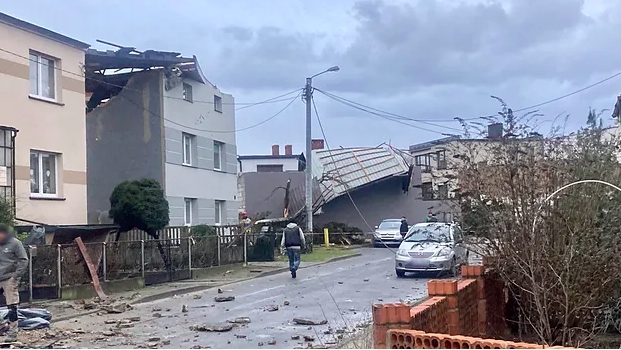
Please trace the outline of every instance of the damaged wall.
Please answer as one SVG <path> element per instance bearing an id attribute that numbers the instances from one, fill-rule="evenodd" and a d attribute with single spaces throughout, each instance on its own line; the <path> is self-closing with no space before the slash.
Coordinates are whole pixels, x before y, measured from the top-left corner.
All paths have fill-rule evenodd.
<path id="1" fill-rule="evenodd" d="M 162 92 L 160 71 L 147 71 L 134 74 L 120 94 L 111 98 L 108 102 L 96 108 L 86 116 L 87 151 L 88 223 L 108 223 L 109 198 L 115 186 L 123 181 L 144 178 L 154 179 L 164 186 L 164 179 L 162 133 L 162 105 L 161 96 Z"/>
<path id="2" fill-rule="evenodd" d="M 434 207 L 433 211 L 437 213 L 439 220 L 444 216 L 438 213 L 445 211 L 450 211 L 447 204 L 439 201 L 423 201 L 420 187 L 411 187 L 406 195 L 402 191 L 402 177 L 392 177 L 351 192 L 351 196 L 362 214 L 372 228 L 377 225 L 384 219 L 397 219 L 405 215 L 409 224 L 424 222 L 430 207 Z M 342 195 L 329 202 L 321 208 L 323 213 L 314 217 L 314 226 L 320 226 L 332 221 L 344 223 L 361 229 L 365 232 L 369 232 L 369 228 L 353 206 L 348 195 Z M 415 168 L 412 177 L 412 186 L 420 185 L 420 168 Z"/>

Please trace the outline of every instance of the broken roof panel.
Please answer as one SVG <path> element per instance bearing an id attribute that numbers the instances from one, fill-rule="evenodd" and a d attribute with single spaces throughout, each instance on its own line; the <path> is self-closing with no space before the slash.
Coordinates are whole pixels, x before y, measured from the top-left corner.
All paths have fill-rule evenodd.
<path id="1" fill-rule="evenodd" d="M 318 178 L 325 203 L 347 192 L 369 184 L 390 177 L 408 174 L 409 166 L 402 156 L 398 154 L 390 147 L 363 147 L 361 148 L 345 148 L 329 150 L 314 150 L 312 154 L 313 177 Z"/>

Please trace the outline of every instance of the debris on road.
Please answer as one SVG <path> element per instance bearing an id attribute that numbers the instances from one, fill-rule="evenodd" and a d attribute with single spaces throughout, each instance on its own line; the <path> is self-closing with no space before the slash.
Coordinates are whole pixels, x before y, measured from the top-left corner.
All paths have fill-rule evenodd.
<path id="1" fill-rule="evenodd" d="M 266 307 L 265 311 L 272 312 L 277 311 L 279 310 L 279 306 L 277 305 L 271 305 L 267 307 Z"/>
<path id="2" fill-rule="evenodd" d="M 133 308 L 132 306 L 126 303 L 119 303 L 121 304 L 101 305 L 100 308 L 101 310 L 109 314 L 119 314 L 128 311 L 132 310 Z"/>
<path id="3" fill-rule="evenodd" d="M 294 318 L 293 321 L 295 324 L 300 325 L 305 325 L 309 326 L 318 325 L 323 325 L 327 324 L 327 320 L 323 320 L 317 321 L 309 319 L 299 318 Z"/>
<path id="4" fill-rule="evenodd" d="M 152 312 L 158 312 L 162 311 L 162 308 L 158 307 L 154 307 L 153 309 L 152 307 Z"/>
<path id="5" fill-rule="evenodd" d="M 299 340 L 300 338 L 300 336 L 298 335 L 292 335 L 291 338 L 291 340 Z"/>
<path id="6" fill-rule="evenodd" d="M 260 273 L 263 271 L 259 269 L 252 269 L 248 272 L 253 273 Z"/>
<path id="7" fill-rule="evenodd" d="M 276 345 L 277 343 L 277 341 L 275 340 L 270 340 L 269 342 L 268 340 L 268 345 Z"/>
<path id="8" fill-rule="evenodd" d="M 152 317 L 157 318 L 161 318 L 162 316 L 162 314 L 158 312 L 154 312 L 156 313 L 153 313 Z"/>
<path id="9" fill-rule="evenodd" d="M 227 302 L 234 301 L 235 299 L 235 297 L 233 296 L 217 296 L 214 298 L 215 302 Z"/>
<path id="10" fill-rule="evenodd" d="M 315 341 L 315 337 L 312 335 L 306 335 L 302 338 L 304 338 L 304 341 L 309 342 L 313 342 Z"/>
<path id="11" fill-rule="evenodd" d="M 362 280 L 365 282 L 369 282 L 369 279 L 368 278 L 366 279 Z"/>
<path id="12" fill-rule="evenodd" d="M 250 317 L 238 317 L 233 320 L 226 321 L 229 323 L 238 324 L 246 324 L 251 323 L 251 321 Z"/>
<path id="13" fill-rule="evenodd" d="M 241 339 L 245 339 L 247 336 L 246 335 L 238 334 L 234 336 L 236 336 L 236 338 Z"/>
<path id="14" fill-rule="evenodd" d="M 190 330 L 194 331 L 205 332 L 227 332 L 232 330 L 233 328 L 233 324 L 217 325 L 212 325 L 198 324 L 200 325 L 196 325 L 190 326 Z"/>
<path id="15" fill-rule="evenodd" d="M 258 342 L 258 347 L 260 347 L 264 346 L 264 343 L 262 342 Z"/>
<path id="16" fill-rule="evenodd" d="M 188 308 L 187 305 L 183 304 L 181 310 L 182 313 L 186 313 L 188 312 Z"/>
<path id="17" fill-rule="evenodd" d="M 284 301 L 283 305 L 285 306 L 289 306 L 290 304 L 290 302 L 288 301 Z"/>
<path id="18" fill-rule="evenodd" d="M 337 283 L 341 285 L 345 282 L 340 281 Z"/>
<path id="19" fill-rule="evenodd" d="M 202 295 L 198 294 L 194 294 L 196 295 L 193 295 L 193 299 L 197 300 L 202 298 Z"/>

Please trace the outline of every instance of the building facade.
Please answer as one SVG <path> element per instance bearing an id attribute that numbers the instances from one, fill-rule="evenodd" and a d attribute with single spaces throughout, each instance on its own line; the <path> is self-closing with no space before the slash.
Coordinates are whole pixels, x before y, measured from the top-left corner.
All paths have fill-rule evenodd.
<path id="1" fill-rule="evenodd" d="M 109 76 L 100 77 L 121 84 L 124 88 L 117 92 L 104 83 L 90 88 L 92 95 L 88 105 L 91 110 L 87 116 L 87 132 L 89 176 L 89 221 L 102 223 L 106 221 L 109 208 L 109 197 L 114 187 L 123 181 L 144 178 L 156 179 L 162 185 L 170 207 L 170 226 L 209 224 L 222 225 L 238 223 L 237 171 L 234 100 L 233 96 L 223 93 L 203 77 L 195 58 L 187 59 L 189 66 L 178 62 L 186 59 L 159 52 L 155 56 L 166 61 L 154 61 L 146 51 L 141 57 L 142 61 L 138 62 L 134 59 L 128 63 L 124 54 L 117 52 L 117 61 L 113 64 L 118 68 L 128 68 L 132 64 L 173 67 L 165 69 L 152 69 L 129 73 L 119 77 Z M 87 75 L 91 66 L 101 66 L 100 62 L 107 62 L 104 54 L 93 52 L 87 55 Z"/>
<path id="2" fill-rule="evenodd" d="M 0 12 L 0 41 L 3 50 L 0 54 L 0 105 L 4 106 L 0 124 L 18 130 L 14 145 L 14 162 L 7 162 L 7 153 L 3 152 L 3 165 L 0 170 L 0 186 L 9 187 L 14 183 L 14 193 L 17 218 L 47 224 L 84 224 L 87 220 L 87 192 L 85 122 L 85 82 L 81 69 L 88 44 L 70 38 L 4 14 Z M 6 139 L 2 145 L 6 147 Z"/>

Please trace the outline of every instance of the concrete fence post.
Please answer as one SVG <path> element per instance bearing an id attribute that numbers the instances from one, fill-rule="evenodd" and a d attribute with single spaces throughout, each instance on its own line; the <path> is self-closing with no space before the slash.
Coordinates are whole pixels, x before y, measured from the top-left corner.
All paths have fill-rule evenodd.
<path id="1" fill-rule="evenodd" d="M 104 282 L 107 281 L 107 244 L 108 243 L 104 242 L 102 244 L 102 259 L 103 269 L 102 267 L 103 273 L 103 280 Z"/>
<path id="2" fill-rule="evenodd" d="M 216 233 L 217 241 L 217 250 L 218 266 L 222 265 L 221 264 L 221 243 L 220 234 L 218 233 Z"/>
<path id="3" fill-rule="evenodd" d="M 62 297 L 62 256 L 61 249 L 62 249 L 60 244 L 58 244 L 57 247 L 57 286 L 58 298 L 61 299 Z"/>
<path id="4" fill-rule="evenodd" d="M 145 241 L 143 240 L 141 240 L 141 275 L 144 280 L 145 277 Z"/>
<path id="5" fill-rule="evenodd" d="M 190 278 L 191 279 L 193 278 L 192 273 L 192 238 L 190 237 L 187 238 L 188 244 L 188 266 Z"/>
<path id="6" fill-rule="evenodd" d="M 33 250 L 37 248 L 33 246 L 29 246 L 28 252 L 29 256 L 29 301 L 32 302 L 33 298 L 33 256 L 36 254 L 33 254 Z"/>

